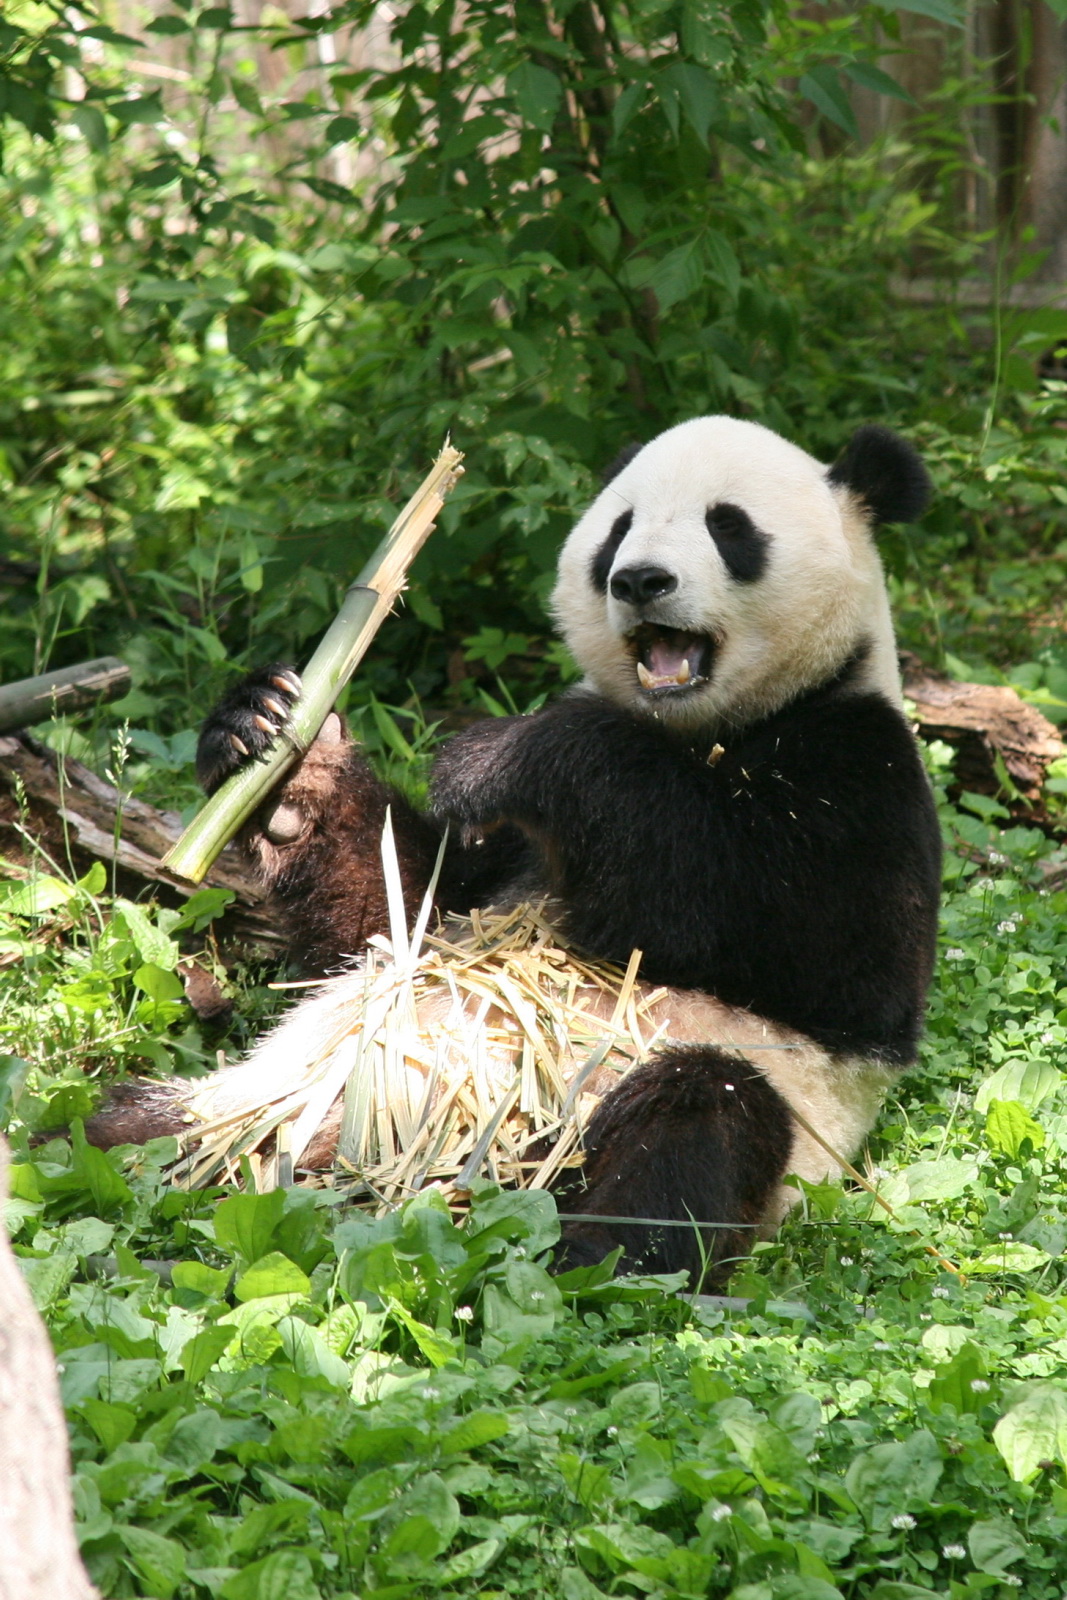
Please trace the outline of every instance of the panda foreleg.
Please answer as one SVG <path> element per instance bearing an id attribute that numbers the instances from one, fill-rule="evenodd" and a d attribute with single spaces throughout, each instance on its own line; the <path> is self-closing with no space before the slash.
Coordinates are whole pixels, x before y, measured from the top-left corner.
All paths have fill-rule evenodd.
<path id="1" fill-rule="evenodd" d="M 711 1046 L 668 1048 L 628 1075 L 602 1100 L 587 1129 L 585 1162 L 581 1175 L 556 1192 L 560 1211 L 588 1216 L 656 1218 L 691 1225 L 660 1228 L 594 1221 L 565 1224 L 556 1270 L 593 1263 L 622 1244 L 621 1270 L 649 1272 L 689 1271 L 691 1288 L 721 1284 L 773 1216 L 779 1185 L 790 1164 L 794 1124 L 786 1100 L 750 1062 Z"/>
<path id="2" fill-rule="evenodd" d="M 414 918 L 432 873 L 442 831 L 372 773 L 337 713 L 330 713 L 311 748 L 271 794 L 241 834 L 241 845 L 282 907 L 295 953 L 312 969 L 327 970 L 343 956 L 361 953 L 371 935 L 388 932 L 388 910 L 381 861 L 381 839 L 386 813 L 390 810 L 408 913 Z M 230 690 L 202 725 L 197 754 L 197 772 L 204 787 L 210 794 L 238 768 L 269 750 L 300 694 L 299 677 L 286 665 L 274 662 L 249 675 Z"/>

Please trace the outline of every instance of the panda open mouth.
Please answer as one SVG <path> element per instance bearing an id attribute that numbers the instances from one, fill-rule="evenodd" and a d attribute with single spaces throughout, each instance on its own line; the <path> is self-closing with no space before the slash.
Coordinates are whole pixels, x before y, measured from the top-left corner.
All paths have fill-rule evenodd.
<path id="1" fill-rule="evenodd" d="M 627 636 L 627 641 L 634 655 L 637 675 L 642 690 L 650 694 L 676 693 L 689 691 L 707 682 L 711 675 L 716 643 L 712 637 L 649 623 L 644 623 Z"/>

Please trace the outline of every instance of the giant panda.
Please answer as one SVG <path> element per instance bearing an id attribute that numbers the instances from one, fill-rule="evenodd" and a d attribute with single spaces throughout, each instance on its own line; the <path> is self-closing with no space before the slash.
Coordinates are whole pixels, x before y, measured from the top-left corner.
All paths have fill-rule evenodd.
<path id="1" fill-rule="evenodd" d="M 786 1209 L 791 1171 L 813 1179 L 838 1169 L 793 1113 L 822 1130 L 833 1150 L 851 1158 L 874 1120 L 884 1086 L 914 1059 L 933 962 L 940 877 L 939 826 L 921 760 L 903 713 L 893 630 L 874 532 L 879 523 L 916 521 L 928 502 L 929 478 L 912 447 L 884 428 L 861 427 L 831 468 L 762 426 L 718 415 L 685 422 L 621 457 L 562 547 L 551 607 L 583 679 L 536 714 L 484 719 L 445 742 L 433 767 L 429 810 L 420 813 L 375 776 L 335 716 L 248 829 L 243 842 L 286 913 L 295 949 L 312 969 L 330 971 L 389 926 L 377 846 L 390 806 L 408 904 L 417 905 L 449 828 L 435 904 L 443 914 L 547 893 L 563 939 L 580 954 L 623 964 L 638 947 L 646 981 L 667 987 L 680 1022 L 660 1049 L 605 1094 L 587 1130 L 585 1164 L 560 1197 L 582 1220 L 565 1229 L 560 1263 L 592 1263 L 621 1243 L 624 1268 L 708 1273 Z M 198 772 L 208 792 L 274 740 L 301 690 L 295 673 L 275 663 L 241 681 L 206 719 L 199 742 Z M 130 1134 L 129 1103 L 88 1130 L 102 1144 Z M 619 1223 L 628 1216 L 694 1225 L 657 1228 Z"/>

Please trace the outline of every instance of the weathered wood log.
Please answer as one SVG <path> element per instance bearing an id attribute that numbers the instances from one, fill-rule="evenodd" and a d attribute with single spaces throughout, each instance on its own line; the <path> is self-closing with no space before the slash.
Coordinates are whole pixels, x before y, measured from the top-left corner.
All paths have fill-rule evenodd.
<path id="1" fill-rule="evenodd" d="M 66 714 L 119 698 L 129 690 L 131 679 L 130 668 L 118 658 L 108 656 L 63 669 L 0 686 L 0 733 L 25 728 L 59 715 Z"/>
<path id="2" fill-rule="evenodd" d="M 927 739 L 941 739 L 957 748 L 956 775 L 963 787 L 976 793 L 995 792 L 1001 785 L 994 766 L 999 754 L 1009 776 L 1026 800 L 1038 800 L 1050 763 L 1065 754 L 1065 746 L 1055 725 L 1008 686 L 991 686 L 951 680 L 932 671 L 911 655 L 903 655 L 905 695 L 914 703 L 920 733 Z"/>
<path id="3" fill-rule="evenodd" d="M 181 819 L 175 811 L 162 811 L 137 798 L 125 795 L 74 758 L 59 758 L 30 735 L 0 735 L 0 787 L 15 797 L 20 788 L 30 806 L 29 832 L 42 831 L 54 846 L 57 830 L 76 858 L 99 858 L 140 879 L 165 885 L 183 899 L 195 890 L 192 884 L 163 867 L 161 858 L 182 833 Z M 238 927 L 243 934 L 277 943 L 280 938 L 279 927 L 265 904 L 265 893 L 234 847 L 229 849 L 218 859 L 207 877 L 207 884 L 233 889 L 239 903 Z M 3 808 L 12 820 L 16 809 L 13 797 Z"/>
<path id="4" fill-rule="evenodd" d="M 51 1345 L 3 1227 L 0 1231 L 0 1418 L 0 1600 L 100 1600 L 82 1564 L 75 1536 L 69 1480 L 70 1467 L 67 1434 Z M 6 1143 L 0 1135 L 0 1207 L 6 1199 L 9 1157 Z"/>

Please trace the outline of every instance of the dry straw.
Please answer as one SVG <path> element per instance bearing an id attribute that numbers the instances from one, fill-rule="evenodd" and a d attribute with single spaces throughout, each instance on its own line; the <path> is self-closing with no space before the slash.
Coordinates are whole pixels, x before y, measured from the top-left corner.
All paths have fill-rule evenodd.
<path id="1" fill-rule="evenodd" d="M 546 1187 L 562 1169 L 580 1161 L 581 1126 L 608 1082 L 646 1056 L 663 1033 L 651 1012 L 664 993 L 636 985 L 639 951 L 625 970 L 586 964 L 561 947 L 542 907 L 524 905 L 498 913 L 478 913 L 438 934 L 428 932 L 434 885 L 430 885 L 411 936 L 408 932 L 391 823 L 387 821 L 382 846 L 392 938 L 376 940 L 357 970 L 324 983 L 242 1064 L 190 1088 L 185 1104 L 190 1120 L 176 1177 L 192 1186 L 238 1175 L 242 1160 L 260 1190 L 290 1180 L 329 1118 L 339 1128 L 334 1181 L 377 1202 L 394 1202 L 432 1182 L 462 1193 L 479 1172 L 518 1187 Z"/>

